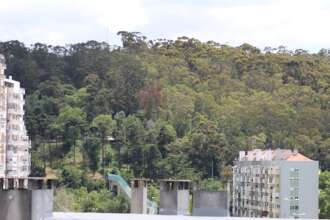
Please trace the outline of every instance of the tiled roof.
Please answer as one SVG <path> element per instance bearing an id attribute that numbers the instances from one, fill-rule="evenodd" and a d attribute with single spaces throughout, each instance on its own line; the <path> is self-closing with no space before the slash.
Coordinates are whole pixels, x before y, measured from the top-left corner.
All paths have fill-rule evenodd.
<path id="1" fill-rule="evenodd" d="M 268 149 L 269 150 L 253 149 L 255 150 L 244 152 L 246 151 L 240 151 L 239 158 L 240 161 L 276 161 L 280 160 L 291 161 L 312 161 L 312 160 L 301 154 L 296 150 L 284 149 L 279 149 L 279 148 L 274 150 Z"/>
<path id="2" fill-rule="evenodd" d="M 288 161 L 312 161 L 312 160 L 305 156 L 299 153 L 295 154 L 293 154 L 286 159 Z"/>

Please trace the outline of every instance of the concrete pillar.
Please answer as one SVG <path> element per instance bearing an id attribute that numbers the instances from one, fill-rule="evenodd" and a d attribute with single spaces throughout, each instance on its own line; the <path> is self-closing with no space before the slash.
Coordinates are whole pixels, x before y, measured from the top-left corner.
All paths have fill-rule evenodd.
<path id="1" fill-rule="evenodd" d="M 131 188 L 132 192 L 131 199 L 131 213 L 143 214 L 147 214 L 147 186 L 148 180 L 146 179 L 133 179 L 131 182 Z"/>
<path id="2" fill-rule="evenodd" d="M 162 215 L 189 215 L 189 208 L 190 186 L 190 180 L 161 180 L 160 183 L 160 208 L 159 213 Z"/>
<path id="3" fill-rule="evenodd" d="M 31 191 L 27 190 L 17 190 L 19 189 L 11 190 L 4 190 L 0 189 L 0 219 L 3 220 L 31 220 Z"/>
<path id="4" fill-rule="evenodd" d="M 44 220 L 51 219 L 52 215 L 53 207 L 53 195 L 54 187 L 53 180 L 46 179 L 42 178 L 14 179 L 10 178 L 11 179 L 0 179 L 0 186 L 0 220 Z"/>
<path id="5" fill-rule="evenodd" d="M 198 190 L 193 192 L 193 216 L 228 216 L 229 214 L 228 204 L 227 193 L 226 191 L 208 191 Z"/>
<path id="6" fill-rule="evenodd" d="M 41 189 L 39 190 L 32 190 L 31 207 L 32 205 L 31 212 L 31 219 L 34 220 L 42 220 L 51 219 L 53 210 L 53 189 Z"/>

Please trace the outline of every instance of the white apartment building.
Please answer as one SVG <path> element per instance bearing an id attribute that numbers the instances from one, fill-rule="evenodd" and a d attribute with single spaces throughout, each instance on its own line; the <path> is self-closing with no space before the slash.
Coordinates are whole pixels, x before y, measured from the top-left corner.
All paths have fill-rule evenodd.
<path id="1" fill-rule="evenodd" d="M 24 98 L 25 90 L 20 87 L 20 82 L 12 80 L 12 77 L 7 78 L 4 74 L 6 67 L 4 56 L 0 54 L 0 178 L 26 178 L 30 173 L 30 152 L 31 144 L 27 134 L 24 122 L 24 105 L 25 103 Z"/>
<path id="2" fill-rule="evenodd" d="M 276 150 L 264 150 L 257 149 L 250 151 L 240 151 L 238 160 L 235 163 L 233 168 L 232 211 L 232 215 L 240 217 L 259 217 L 282 218 L 306 218 L 317 219 L 319 214 L 318 203 L 319 194 L 318 185 L 318 161 L 314 161 L 295 151 L 278 149 Z"/>

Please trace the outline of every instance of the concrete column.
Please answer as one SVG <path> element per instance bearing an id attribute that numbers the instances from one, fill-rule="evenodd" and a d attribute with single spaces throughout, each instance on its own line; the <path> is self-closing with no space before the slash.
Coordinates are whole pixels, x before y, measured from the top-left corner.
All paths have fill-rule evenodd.
<path id="1" fill-rule="evenodd" d="M 52 189 L 41 189 L 39 190 L 32 190 L 31 207 L 32 205 L 31 212 L 31 219 L 34 220 L 42 220 L 51 219 L 53 210 L 53 194 L 54 190 Z"/>
<path id="2" fill-rule="evenodd" d="M 0 189 L 0 219 L 3 220 L 31 220 L 31 191 L 27 190 L 17 190 L 19 189 L 11 190 L 4 190 Z"/>
<path id="3" fill-rule="evenodd" d="M 131 182 L 131 188 L 132 192 L 131 201 L 131 213 L 143 214 L 147 214 L 147 186 L 148 180 L 146 179 L 133 179 Z"/>
<path id="4" fill-rule="evenodd" d="M 53 180 L 46 179 L 42 178 L 29 178 L 27 179 L 0 179 L 0 186 L 0 220 L 44 220 L 51 219 L 52 215 L 53 207 L 53 193 L 54 189 Z"/>
<path id="5" fill-rule="evenodd" d="M 161 180 L 160 185 L 160 208 L 159 213 L 162 215 L 189 215 L 189 207 L 190 185 L 190 180 Z"/>

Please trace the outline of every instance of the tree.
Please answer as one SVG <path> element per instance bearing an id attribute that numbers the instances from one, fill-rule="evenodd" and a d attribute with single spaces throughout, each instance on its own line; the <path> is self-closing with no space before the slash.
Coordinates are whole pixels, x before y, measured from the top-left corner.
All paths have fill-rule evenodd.
<path id="1" fill-rule="evenodd" d="M 163 158 L 165 157 L 169 150 L 167 146 L 169 144 L 174 141 L 175 141 L 176 137 L 176 132 L 172 125 L 168 124 L 165 124 L 161 126 L 158 137 L 157 136 L 158 147 L 161 153 Z"/>
<path id="2" fill-rule="evenodd" d="M 120 31 L 116 34 L 120 36 L 121 36 L 122 43 L 124 48 L 129 50 L 130 51 L 136 51 L 140 49 L 145 49 L 147 46 L 146 41 L 146 37 L 141 35 L 141 33 L 139 32 L 134 32 Z"/>
<path id="3" fill-rule="evenodd" d="M 122 160 L 121 153 L 123 148 L 127 146 L 127 138 L 125 124 L 125 119 L 126 117 L 124 112 L 122 111 L 120 112 L 119 112 L 114 116 L 115 122 L 116 120 L 116 125 L 113 131 L 113 137 L 114 139 L 112 144 L 115 149 L 116 149 L 117 153 L 117 159 L 119 168 L 121 168 Z"/>
<path id="4" fill-rule="evenodd" d="M 74 164 L 76 164 L 76 143 L 78 139 L 84 131 L 86 127 L 86 117 L 84 113 L 79 108 L 65 107 L 60 113 L 58 119 L 57 117 L 57 122 L 56 122 L 61 130 L 63 141 L 64 152 L 68 152 L 71 148 L 73 146 L 73 150 Z"/>
<path id="5" fill-rule="evenodd" d="M 190 131 L 191 127 L 191 122 L 193 113 L 195 109 L 194 103 L 195 101 L 195 94 L 193 90 L 184 85 L 180 85 L 175 87 L 171 87 L 165 91 L 165 104 L 166 108 L 165 115 L 165 120 L 170 120 L 174 126 L 178 137 L 182 137 L 186 135 Z"/>
<path id="6" fill-rule="evenodd" d="M 328 171 L 324 171 L 326 172 L 322 172 L 320 176 L 320 182 L 319 186 L 320 190 L 320 218 L 329 219 L 330 217 L 330 172 Z"/>
<path id="7" fill-rule="evenodd" d="M 86 78 L 89 74 L 95 74 L 102 80 L 104 80 L 110 65 L 110 52 L 108 43 L 102 42 L 93 41 L 89 41 L 85 43 L 80 43 L 71 45 L 68 49 L 68 54 L 65 58 L 66 63 L 68 64 L 66 69 L 67 75 L 73 85 L 80 87 L 84 86 L 84 82 Z"/>
<path id="8" fill-rule="evenodd" d="M 61 184 L 63 184 L 65 186 L 72 188 L 79 188 L 82 184 L 83 174 L 81 170 L 72 166 L 65 166 L 62 171 L 62 177 Z"/>
<path id="9" fill-rule="evenodd" d="M 95 175 L 95 173 L 99 168 L 100 162 L 99 157 L 100 159 L 100 146 L 102 145 L 99 139 L 99 138 L 91 136 L 89 137 L 87 137 L 85 142 L 83 146 L 89 160 L 88 164 L 90 169 L 92 170 Z M 102 159 L 102 161 L 101 164 L 103 161 Z"/>
<path id="10" fill-rule="evenodd" d="M 115 126 L 115 121 L 112 120 L 112 116 L 110 115 L 105 115 L 101 114 L 94 118 L 94 119 L 91 126 L 92 126 L 92 129 L 95 130 L 101 140 L 101 147 L 102 151 L 101 156 L 101 165 L 104 173 L 104 169 L 105 163 L 104 165 L 105 151 L 105 145 L 108 141 L 112 140 L 112 132 Z"/>
<path id="11" fill-rule="evenodd" d="M 195 128 L 192 132 L 191 137 L 191 146 L 188 150 L 188 154 L 192 161 L 192 165 L 202 173 L 203 177 L 210 177 L 219 176 L 220 174 L 221 165 L 225 164 L 225 155 L 222 153 L 226 145 L 225 135 L 219 132 L 215 123 L 207 120 L 204 116 L 198 115 L 194 118 Z"/>
<path id="12" fill-rule="evenodd" d="M 145 164 L 146 163 L 145 159 L 144 140 L 145 136 L 145 132 L 144 127 L 140 119 L 133 115 L 129 115 L 125 120 L 124 124 L 125 126 L 125 134 L 127 139 L 126 152 L 126 162 L 134 172 L 135 176 L 141 176 L 144 170 Z"/>
<path id="13" fill-rule="evenodd" d="M 150 85 L 152 86 L 148 86 L 140 91 L 139 98 L 140 107 L 144 110 L 147 118 L 155 118 L 159 110 L 162 100 L 162 90 L 160 86 L 158 85 Z"/>
<path id="14" fill-rule="evenodd" d="M 111 89 L 111 103 L 115 112 L 123 111 L 127 114 L 135 113 L 138 110 L 139 104 L 138 96 L 140 91 L 145 85 L 146 71 L 139 58 L 135 56 L 128 54 L 120 54 L 118 55 L 114 55 L 113 60 L 112 66 L 108 74 L 108 82 Z"/>

